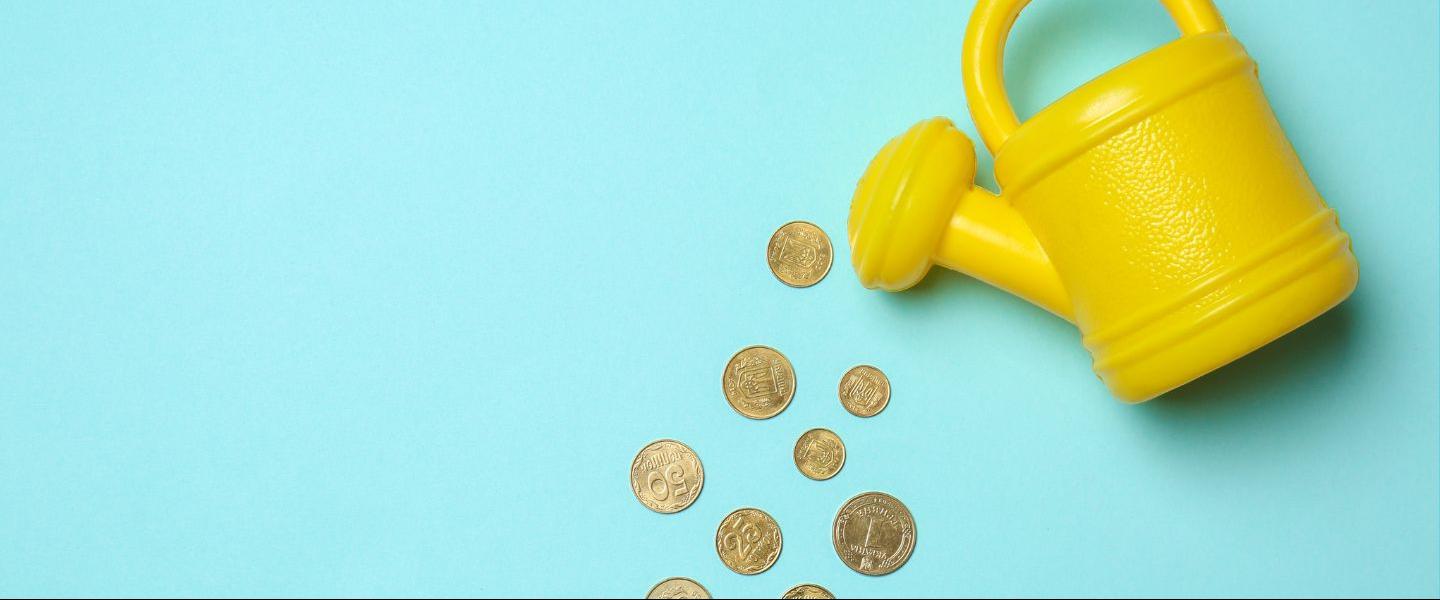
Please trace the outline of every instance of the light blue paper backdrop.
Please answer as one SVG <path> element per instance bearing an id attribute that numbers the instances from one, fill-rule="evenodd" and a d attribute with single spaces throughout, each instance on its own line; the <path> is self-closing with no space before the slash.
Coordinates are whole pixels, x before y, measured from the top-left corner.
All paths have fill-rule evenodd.
<path id="1" fill-rule="evenodd" d="M 1224 16 L 1258 61 L 1268 95 L 1317 185 L 1340 214 L 1362 264 L 1361 287 L 1344 306 L 1235 365 L 1152 404 L 1126 407 L 1106 395 L 1072 327 L 1022 302 L 948 272 L 901 296 L 861 290 L 849 268 L 844 212 L 861 169 L 884 141 L 924 116 L 950 115 L 969 131 L 957 58 L 969 2 L 388 3 L 383 2 L 5 2 L 0 8 L 0 595 L 641 595 L 664 576 L 691 575 L 720 596 L 774 596 L 804 580 L 846 595 L 1440 595 L 1437 243 L 1437 7 L 1433 1 L 1222 1 Z M 1157 2 L 1043 0 L 1020 18 L 1006 59 L 1010 88 L 1025 115 L 1107 68 L 1176 35 Z M 903 498 L 920 524 L 915 557 L 895 575 L 870 579 L 847 570 L 830 549 L 828 525 L 843 499 L 872 488 Z M 732 351 L 758 342 L 782 349 L 797 368 L 800 392 L 787 412 L 764 423 L 740 418 L 721 399 L 719 372 Z M 691 443 L 708 468 L 704 493 L 690 510 L 665 517 L 640 508 L 626 485 L 632 453 L 660 436 Z M 722 516 L 742 504 L 765 508 L 783 525 L 785 549 L 774 569 L 753 578 L 730 574 L 715 557 L 712 532 Z M 837 242 L 837 266 L 819 286 L 797 291 L 774 282 L 762 258 L 769 233 L 789 219 L 814 220 Z M 868 421 L 843 413 L 833 392 L 841 372 L 862 361 L 885 368 L 896 388 L 890 409 Z M 827 483 L 801 478 L 789 460 L 794 437 L 814 425 L 835 429 L 850 447 L 845 471 Z"/>

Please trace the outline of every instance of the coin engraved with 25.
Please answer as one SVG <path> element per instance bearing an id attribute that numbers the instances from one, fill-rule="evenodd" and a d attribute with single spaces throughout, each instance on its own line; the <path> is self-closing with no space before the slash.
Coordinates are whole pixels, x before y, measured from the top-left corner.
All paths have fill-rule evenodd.
<path id="1" fill-rule="evenodd" d="M 761 510 L 753 508 L 743 508 L 732 512 L 723 519 L 717 530 L 715 540 L 717 552 L 723 563 L 734 572 L 744 575 L 754 575 L 769 569 L 777 560 L 782 548 L 782 535 L 777 522 L 768 514 Z"/>

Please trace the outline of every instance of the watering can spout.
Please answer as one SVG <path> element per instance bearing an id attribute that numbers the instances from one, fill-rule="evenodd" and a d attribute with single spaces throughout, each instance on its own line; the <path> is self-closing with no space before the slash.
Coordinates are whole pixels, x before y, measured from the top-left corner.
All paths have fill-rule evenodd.
<path id="1" fill-rule="evenodd" d="M 853 265 L 863 286 L 894 291 L 906 290 L 924 277 L 932 264 L 959 271 L 1014 294 L 1068 320 L 1074 321 L 1069 299 L 1049 259 L 1023 218 L 1006 200 L 974 185 L 975 155 L 972 142 L 947 119 L 938 117 L 918 123 L 905 133 L 891 140 L 874 158 L 859 183 L 851 205 L 848 229 Z"/>
<path id="2" fill-rule="evenodd" d="M 982 188 L 974 187 L 960 198 L 933 257 L 936 264 L 971 276 L 1024 299 L 1073 323 L 1070 301 L 1050 260 L 1024 219 L 1006 200 Z"/>

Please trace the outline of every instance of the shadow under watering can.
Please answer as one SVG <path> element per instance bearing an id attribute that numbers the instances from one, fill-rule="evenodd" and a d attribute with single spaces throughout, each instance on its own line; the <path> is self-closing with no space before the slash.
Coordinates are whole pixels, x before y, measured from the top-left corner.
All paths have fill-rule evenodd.
<path id="1" fill-rule="evenodd" d="M 932 263 L 967 274 L 1026 299 L 1079 326 L 1096 372 L 1117 397 L 1132 403 L 1151 399 L 1239 358 L 1315 318 L 1347 298 L 1357 283 L 1358 267 L 1348 238 L 1314 187 L 1264 97 L 1253 61 L 1227 29 L 1211 0 L 1161 0 L 1182 31 L 1181 38 L 1146 53 L 1081 86 L 1021 124 L 1010 106 L 1000 73 L 1005 38 L 1027 0 L 979 0 L 964 41 L 964 78 L 971 115 L 994 160 L 1000 196 L 974 186 L 975 154 L 970 140 L 943 117 L 923 121 L 887 144 L 872 161 L 857 187 L 847 224 L 854 268 L 864 286 L 899 292 L 922 280 Z"/>

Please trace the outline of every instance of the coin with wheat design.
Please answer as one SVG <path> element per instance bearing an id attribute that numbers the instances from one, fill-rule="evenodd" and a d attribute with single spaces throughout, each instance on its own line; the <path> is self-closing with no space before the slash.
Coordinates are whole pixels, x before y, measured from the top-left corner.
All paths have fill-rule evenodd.
<path id="1" fill-rule="evenodd" d="M 781 226 L 772 236 L 767 246 L 767 262 L 774 276 L 786 285 L 793 287 L 809 287 L 821 281 L 829 271 L 833 260 L 833 249 L 827 235 L 817 225 L 802 221 L 794 221 Z"/>
<path id="2" fill-rule="evenodd" d="M 734 572 L 744 575 L 752 575 L 764 572 L 775 563 L 782 549 L 782 536 L 778 523 L 768 514 L 756 508 L 741 508 L 726 516 L 717 529 L 715 540 L 717 552 L 722 562 Z"/>
<path id="3" fill-rule="evenodd" d="M 844 443 L 834 432 L 823 428 L 817 428 L 806 431 L 797 441 L 793 451 L 793 459 L 799 471 L 808 478 L 816 480 L 826 480 L 837 474 L 844 465 L 846 455 Z"/>
<path id="4" fill-rule="evenodd" d="M 849 412 L 860 417 L 872 417 L 884 410 L 888 404 L 891 393 L 891 387 L 887 376 L 877 368 L 869 365 L 859 365 L 846 372 L 839 382 L 838 395 L 843 407 Z"/>
<path id="5" fill-rule="evenodd" d="M 812 584 L 800 584 L 786 591 L 782 597 L 784 599 L 807 599 L 832 600 L 836 597 L 826 589 L 818 585 Z"/>
<path id="6" fill-rule="evenodd" d="M 691 579 L 683 577 L 672 577 L 661 582 L 653 587 L 647 594 L 646 599 L 707 599 L 711 597 L 707 589 L 697 582 Z"/>
<path id="7" fill-rule="evenodd" d="M 914 519 L 907 507 L 893 496 L 880 492 L 866 492 L 851 498 L 837 511 L 832 530 L 832 542 L 839 558 L 853 570 L 866 575 L 886 575 L 900 568 L 910 557 L 915 546 L 916 530 Z"/>
<path id="8" fill-rule="evenodd" d="M 695 502 L 704 484 L 703 466 L 695 452 L 685 444 L 674 440 L 662 439 L 647 445 L 638 452 L 632 462 L 630 481 L 634 495 L 647 508 L 660 513 L 674 513 L 683 510 Z"/>
<path id="9" fill-rule="evenodd" d="M 789 360 L 777 350 L 766 346 L 757 345 L 747 347 L 734 354 L 727 363 L 722 378 L 722 388 L 727 401 L 735 411 L 748 418 L 755 419 L 768 419 L 780 413 L 787 407 L 794 395 L 796 383 L 794 370 Z"/>

